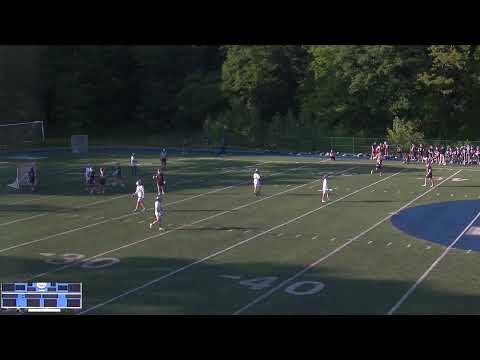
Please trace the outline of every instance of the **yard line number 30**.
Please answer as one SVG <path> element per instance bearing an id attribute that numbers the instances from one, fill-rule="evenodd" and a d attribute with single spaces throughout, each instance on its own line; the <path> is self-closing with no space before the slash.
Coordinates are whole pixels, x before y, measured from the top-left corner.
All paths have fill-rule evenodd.
<path id="1" fill-rule="evenodd" d="M 109 267 L 120 262 L 120 260 L 116 258 L 100 258 L 85 260 L 86 256 L 82 254 L 70 253 L 57 256 L 53 253 L 46 254 L 40 254 L 48 258 L 45 261 L 46 263 L 56 265 L 63 265 L 77 263 L 81 263 L 80 267 L 87 269 L 99 269 Z"/>

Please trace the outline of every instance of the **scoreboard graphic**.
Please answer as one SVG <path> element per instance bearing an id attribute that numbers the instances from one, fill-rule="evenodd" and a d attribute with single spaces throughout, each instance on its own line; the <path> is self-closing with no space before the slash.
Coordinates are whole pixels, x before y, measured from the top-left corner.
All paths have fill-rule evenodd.
<path id="1" fill-rule="evenodd" d="M 17 283 L 5 283 L 1 284 L 1 309 L 15 309 L 26 310 L 29 312 L 59 312 L 69 310 L 80 310 L 82 307 L 82 283 L 66 283 L 44 282 L 30 283 L 21 282 Z"/>

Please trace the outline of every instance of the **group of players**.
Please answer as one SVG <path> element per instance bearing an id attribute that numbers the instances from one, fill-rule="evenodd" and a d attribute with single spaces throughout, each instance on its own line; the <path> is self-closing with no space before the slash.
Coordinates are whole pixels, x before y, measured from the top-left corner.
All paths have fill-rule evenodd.
<path id="1" fill-rule="evenodd" d="M 460 145 L 462 146 L 454 145 L 445 147 L 444 145 L 436 146 L 431 145 L 429 146 L 421 144 L 418 145 L 412 144 L 410 151 L 404 158 L 404 163 L 424 161 L 425 158 L 430 158 L 434 164 L 446 166 L 447 164 L 451 165 L 455 164 L 467 166 L 470 165 L 480 165 L 480 146 L 475 147 L 471 145 Z"/>
<path id="2" fill-rule="evenodd" d="M 164 229 L 161 226 L 161 219 L 164 213 L 163 204 L 163 196 L 166 191 L 166 182 L 165 173 L 167 162 L 167 156 L 164 148 L 161 154 L 161 166 L 152 177 L 157 190 L 154 206 L 155 217 L 153 222 L 150 225 L 150 229 L 157 223 L 160 231 Z M 86 190 L 92 195 L 95 191 L 99 194 L 104 194 L 107 183 L 107 175 L 104 167 L 99 168 L 98 176 L 90 163 L 85 167 L 85 180 Z M 145 202 L 145 192 L 143 180 L 140 177 L 136 182 L 136 191 L 130 196 L 137 197 L 136 205 L 134 212 L 139 210 L 146 211 Z M 111 179 L 108 184 L 114 187 L 120 186 L 124 189 L 126 183 L 125 178 L 122 174 L 122 170 L 119 163 L 115 163 L 113 169 Z M 138 162 L 133 152 L 130 158 L 130 164 L 132 176 L 138 176 Z"/>
<path id="3" fill-rule="evenodd" d="M 159 231 L 164 230 L 161 226 L 161 219 L 164 214 L 163 201 L 163 196 L 166 191 L 166 181 L 164 171 L 166 168 L 166 152 L 164 148 L 161 155 L 161 167 L 152 177 L 156 187 L 157 193 L 154 205 L 154 210 L 155 216 L 153 222 L 149 224 L 150 229 L 158 223 Z M 97 185 L 95 172 L 90 164 L 85 168 L 85 177 L 88 191 L 92 194 L 96 189 L 98 193 L 104 194 L 105 188 L 107 181 L 106 173 L 103 167 L 99 169 L 99 179 Z M 388 153 L 388 145 L 386 142 L 379 145 L 372 146 L 372 159 L 376 159 L 376 168 L 371 170 L 371 174 L 378 172 L 382 177 L 383 173 L 383 159 Z M 143 181 L 141 178 L 136 181 L 136 191 L 130 196 L 137 197 L 134 213 L 139 210 L 146 211 L 145 203 L 145 190 Z M 431 183 L 432 188 L 434 185 L 432 170 L 432 164 L 434 161 L 432 154 L 427 153 L 423 160 L 425 164 L 425 181 L 423 186 L 427 186 L 427 178 Z M 120 185 L 125 188 L 125 179 L 122 175 L 120 166 L 116 163 L 113 170 L 112 176 L 113 180 L 111 184 L 114 186 Z M 259 196 L 262 186 L 260 173 L 256 168 L 253 174 L 253 192 L 255 196 Z M 328 186 L 328 178 L 326 174 L 323 178 L 322 195 L 322 203 L 329 201 L 329 194 L 332 190 Z M 138 172 L 138 161 L 133 153 L 130 158 L 130 164 L 133 176 L 137 176 Z M 333 148 L 331 152 L 331 160 L 335 160 Z"/>

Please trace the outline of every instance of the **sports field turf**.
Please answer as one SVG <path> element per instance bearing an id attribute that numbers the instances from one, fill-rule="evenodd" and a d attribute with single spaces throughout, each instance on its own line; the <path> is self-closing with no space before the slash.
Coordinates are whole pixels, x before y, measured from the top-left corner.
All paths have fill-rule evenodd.
<path id="1" fill-rule="evenodd" d="M 82 282 L 84 298 L 82 314 L 470 314 L 480 313 L 480 275 L 478 271 L 480 256 L 480 220 L 476 218 L 480 208 L 480 167 L 434 167 L 434 176 L 438 178 L 434 188 L 422 187 L 424 170 L 421 165 L 403 165 L 399 162 L 387 161 L 384 176 L 369 174 L 375 163 L 365 160 L 332 162 L 317 158 L 250 156 L 205 157 L 171 156 L 168 161 L 163 232 L 147 227 L 153 216 L 154 186 L 151 176 L 160 163 L 159 155 L 138 153 L 140 172 L 145 181 L 147 213 L 132 213 L 136 202 L 128 195 L 134 191 L 134 180 L 127 165 L 128 152 L 110 154 L 54 155 L 39 161 L 39 191 L 17 193 L 4 187 L 15 175 L 15 161 L 5 156 L 0 158 L 0 282 L 27 281 Z M 83 170 L 86 164 L 110 166 L 119 160 L 128 179 L 127 189 L 107 190 L 106 195 L 89 195 L 83 190 Z M 264 187 L 260 197 L 252 194 L 251 178 L 255 166 L 261 171 Z M 333 189 L 329 203 L 321 203 L 322 176 L 331 172 L 330 185 Z"/>

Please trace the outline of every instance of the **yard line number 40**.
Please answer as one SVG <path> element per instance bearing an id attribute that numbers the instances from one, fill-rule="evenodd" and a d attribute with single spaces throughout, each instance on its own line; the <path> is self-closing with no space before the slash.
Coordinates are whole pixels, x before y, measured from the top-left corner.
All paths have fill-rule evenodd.
<path id="1" fill-rule="evenodd" d="M 300 296 L 307 295 L 313 295 L 320 292 L 325 286 L 322 282 L 314 281 L 301 281 L 291 284 L 283 290 L 288 294 Z M 239 281 L 239 284 L 247 287 L 252 290 L 261 290 L 273 286 L 278 279 L 278 277 L 272 276 L 262 277 Z"/>
<path id="2" fill-rule="evenodd" d="M 120 260 L 116 258 L 99 258 L 87 260 L 84 260 L 86 256 L 82 254 L 70 253 L 57 256 L 53 253 L 43 253 L 39 255 L 41 255 L 48 258 L 45 261 L 46 263 L 56 265 L 63 265 L 77 263 L 81 263 L 80 267 L 87 269 L 99 269 L 109 267 L 120 262 Z"/>

